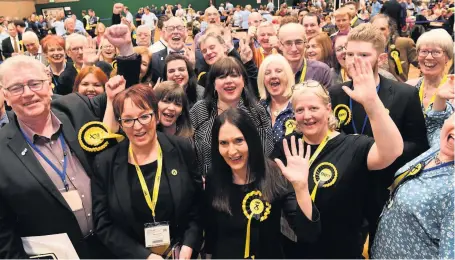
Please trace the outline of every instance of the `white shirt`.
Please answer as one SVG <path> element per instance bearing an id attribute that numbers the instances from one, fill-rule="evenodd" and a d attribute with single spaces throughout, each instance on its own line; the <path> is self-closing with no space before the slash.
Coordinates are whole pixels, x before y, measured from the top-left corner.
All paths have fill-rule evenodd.
<path id="1" fill-rule="evenodd" d="M 53 28 L 54 26 L 57 35 L 61 36 L 65 34 L 66 32 L 66 31 L 64 27 L 64 22 L 62 21 L 55 21 L 52 25 Z"/>
<path id="2" fill-rule="evenodd" d="M 232 3 L 227 3 L 226 6 L 227 11 L 228 10 L 232 10 L 234 7 Z"/>
<path id="3" fill-rule="evenodd" d="M 177 9 L 176 11 L 176 15 L 175 16 L 179 17 L 183 17 L 185 15 L 185 11 L 182 9 Z"/>
<path id="4" fill-rule="evenodd" d="M 158 52 L 166 48 L 167 47 L 167 43 L 162 39 L 160 39 L 160 40 L 151 45 L 148 50 L 150 51 L 148 52 L 152 54 Z"/>
<path id="5" fill-rule="evenodd" d="M 270 13 L 271 12 L 274 10 L 274 6 L 273 2 L 269 2 L 267 5 L 267 9 Z"/>
<path id="6" fill-rule="evenodd" d="M 142 16 L 142 23 L 143 25 L 147 25 L 150 29 L 150 30 L 154 30 L 155 28 L 155 21 L 158 21 L 158 19 L 154 14 L 150 12 L 148 15 L 144 13 Z"/>
<path id="7" fill-rule="evenodd" d="M 126 12 L 126 20 L 130 22 L 131 23 L 133 23 L 133 19 L 134 19 L 132 14 L 130 13 L 132 12 L 128 12 L 127 14 Z"/>

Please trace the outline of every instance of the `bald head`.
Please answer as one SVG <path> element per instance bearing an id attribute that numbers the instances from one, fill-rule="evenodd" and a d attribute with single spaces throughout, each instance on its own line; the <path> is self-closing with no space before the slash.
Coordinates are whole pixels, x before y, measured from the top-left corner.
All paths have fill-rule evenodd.
<path id="1" fill-rule="evenodd" d="M 296 23 L 288 23 L 280 27 L 278 35 L 280 41 L 290 35 L 293 35 L 302 39 L 303 41 L 305 38 L 305 31 L 303 25 Z"/>
<path id="2" fill-rule="evenodd" d="M 151 33 L 150 28 L 146 25 L 140 25 L 136 30 L 136 42 L 138 46 L 142 46 L 149 47 L 151 44 Z"/>
<path id="3" fill-rule="evenodd" d="M 220 16 L 217 9 L 215 7 L 211 6 L 205 10 L 205 15 L 207 22 L 207 23 L 212 24 L 220 24 Z"/>
<path id="4" fill-rule="evenodd" d="M 263 19 L 261 14 L 257 12 L 254 12 L 250 14 L 248 18 L 248 24 L 249 26 L 253 26 L 258 27 L 259 25 L 263 20 Z"/>
<path id="5" fill-rule="evenodd" d="M 299 64 L 302 60 L 304 56 L 305 50 L 305 32 L 304 28 L 301 24 L 295 23 L 289 23 L 282 26 L 279 30 L 278 39 L 279 37 L 280 47 L 283 55 L 288 61 L 295 72 Z"/>

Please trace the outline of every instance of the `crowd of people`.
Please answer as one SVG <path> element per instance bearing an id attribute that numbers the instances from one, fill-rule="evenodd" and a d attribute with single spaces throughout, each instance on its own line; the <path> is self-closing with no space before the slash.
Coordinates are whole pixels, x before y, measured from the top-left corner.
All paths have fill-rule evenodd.
<path id="1" fill-rule="evenodd" d="M 23 20 L 1 17 L 2 59 L 0 70 L 0 258 L 50 257 L 30 251 L 23 238 L 65 234 L 80 258 L 176 259 L 309 258 L 454 258 L 454 149 L 455 129 L 454 104 L 455 92 L 453 22 L 453 0 L 427 4 L 403 0 L 346 2 L 339 7 L 320 0 L 274 6 L 273 0 L 265 5 L 234 6 L 230 1 L 200 11 L 170 4 L 140 8 L 135 16 L 122 2 L 113 5 L 110 25 L 105 25 L 92 9 L 82 12 L 82 22 L 75 15 L 52 17 L 33 15 Z"/>

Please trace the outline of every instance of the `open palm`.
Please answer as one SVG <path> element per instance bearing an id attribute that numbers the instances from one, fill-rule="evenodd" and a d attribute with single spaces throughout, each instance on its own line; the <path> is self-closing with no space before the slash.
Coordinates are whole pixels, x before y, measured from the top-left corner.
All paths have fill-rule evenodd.
<path id="1" fill-rule="evenodd" d="M 297 150 L 296 141 L 294 136 L 291 137 L 291 151 L 286 139 L 283 140 L 283 147 L 287 162 L 286 167 L 280 159 L 274 159 L 280 169 L 285 178 L 294 185 L 298 184 L 301 185 L 307 185 L 308 183 L 309 168 L 310 150 L 310 146 L 307 147 L 307 151 L 304 158 L 303 155 L 304 151 L 303 147 L 303 143 L 302 139 L 298 139 L 298 152 Z"/>
<path id="2" fill-rule="evenodd" d="M 354 57 L 354 62 L 348 64 L 348 68 L 349 74 L 353 81 L 353 90 L 345 86 L 342 87 L 345 92 L 348 95 L 357 102 L 365 106 L 367 104 L 376 98 L 377 98 L 376 85 L 375 78 L 370 62 L 364 60 L 358 57 Z"/>

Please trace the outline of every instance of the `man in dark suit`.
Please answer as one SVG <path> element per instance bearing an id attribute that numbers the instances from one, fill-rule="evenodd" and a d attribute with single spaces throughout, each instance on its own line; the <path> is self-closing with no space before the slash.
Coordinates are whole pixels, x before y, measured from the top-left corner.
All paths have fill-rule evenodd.
<path id="1" fill-rule="evenodd" d="M 404 150 L 402 155 L 389 167 L 379 172 L 370 173 L 369 178 L 370 182 L 368 203 L 365 208 L 369 226 L 370 242 L 371 246 L 375 234 L 377 221 L 389 194 L 388 188 L 392 183 L 395 172 L 405 164 L 425 151 L 429 148 L 426 133 L 425 121 L 421 108 L 417 89 L 403 83 L 390 80 L 378 75 L 379 64 L 387 62 L 388 54 L 384 53 L 385 45 L 385 40 L 379 29 L 370 24 L 362 24 L 349 32 L 346 53 L 346 61 L 349 67 L 355 66 L 354 61 L 355 56 L 368 60 L 372 65 L 376 79 L 378 95 L 401 133 L 404 143 Z M 340 122 L 340 129 L 347 134 L 362 134 L 373 137 L 370 123 L 362 106 L 351 99 L 342 89 L 343 85 L 353 89 L 352 81 L 345 84 L 334 86 L 330 91 L 331 103 L 335 115 Z M 356 88 L 362 86 L 354 86 Z"/>
<path id="2" fill-rule="evenodd" d="M 20 55 L 9 59 L 0 68 L 1 91 L 5 93 L 5 98 L 15 113 L 14 118 L 0 130 L 0 173 L 0 258 L 28 258 L 20 238 L 24 237 L 50 235 L 63 233 L 68 236 L 80 258 L 92 258 L 111 257 L 96 236 L 92 216 L 92 207 L 90 181 L 93 174 L 92 169 L 94 154 L 85 153 L 80 146 L 77 135 L 80 128 L 88 122 L 102 120 L 105 107 L 105 95 L 93 100 L 77 94 L 73 94 L 51 101 L 52 89 L 44 65 L 31 57 Z"/>
<path id="3" fill-rule="evenodd" d="M 24 47 L 21 43 L 22 39 L 22 34 L 19 34 L 14 23 L 9 23 L 7 28 L 8 30 L 9 37 L 4 39 L 2 42 L 2 47 L 3 55 L 6 59 L 10 58 L 13 54 L 14 53 L 20 53 L 24 51 Z"/>

